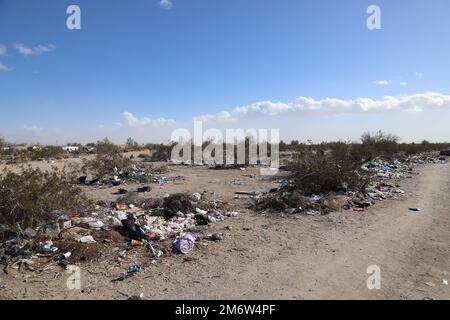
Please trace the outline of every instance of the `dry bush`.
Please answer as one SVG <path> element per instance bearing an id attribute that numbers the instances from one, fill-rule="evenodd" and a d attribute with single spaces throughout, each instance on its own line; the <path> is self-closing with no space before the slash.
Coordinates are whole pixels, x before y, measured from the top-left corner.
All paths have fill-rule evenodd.
<path id="1" fill-rule="evenodd" d="M 319 194 L 342 191 L 359 189 L 363 188 L 365 181 L 358 173 L 361 163 L 360 161 L 355 161 L 350 154 L 351 146 L 344 143 L 339 143 L 327 150 L 314 150 L 300 154 L 287 168 L 292 174 L 293 187 L 306 195 Z"/>
<path id="2" fill-rule="evenodd" d="M 97 143 L 95 146 L 97 154 L 108 154 L 106 155 L 120 153 L 121 151 L 120 147 L 113 143 L 112 143 L 107 137 L 102 140 L 97 142 Z"/>
<path id="3" fill-rule="evenodd" d="M 132 170 L 133 163 L 130 159 L 125 157 L 121 154 L 98 154 L 94 160 L 88 161 L 83 169 L 85 171 L 87 170 L 95 175 L 96 177 L 101 178 L 106 177 L 104 176 L 115 174 L 113 173 L 126 172 Z"/>
<path id="4" fill-rule="evenodd" d="M 128 158 L 123 156 L 120 148 L 116 145 L 112 143 L 106 138 L 105 139 L 97 143 L 97 154 L 95 159 L 86 162 L 85 166 L 83 168 L 84 172 L 88 171 L 92 173 L 99 178 L 105 177 L 107 175 L 111 175 L 117 172 L 126 172 L 131 170 L 133 166 L 133 162 Z"/>
<path id="5" fill-rule="evenodd" d="M 399 152 L 399 137 L 394 135 L 385 133 L 381 131 L 376 132 L 378 133 L 372 134 L 368 132 L 363 134 L 361 138 L 361 144 L 354 144 L 351 151 L 352 157 L 358 160 L 364 160 L 368 161 L 381 156 L 389 159 L 393 158 L 395 154 Z"/>
<path id="6" fill-rule="evenodd" d="M 29 227 L 35 227 L 56 218 L 54 215 L 58 212 L 65 212 L 74 211 L 80 214 L 87 213 L 93 209 L 93 204 L 84 194 L 81 189 L 74 184 L 74 175 L 64 169 L 60 170 L 54 167 L 52 171 L 44 171 L 28 167 L 22 167 L 19 174 L 6 169 L 0 177 L 0 224 L 4 224 L 12 229 L 16 229 L 18 225 L 23 229 Z"/>
<path id="7" fill-rule="evenodd" d="M 47 160 L 50 159 L 60 159 L 69 157 L 69 154 L 60 147 L 56 146 L 47 146 L 37 150 L 29 151 L 29 159 L 32 161 L 43 159 Z"/>
<path id="8" fill-rule="evenodd" d="M 129 138 L 128 138 L 126 142 L 125 147 L 127 151 L 137 151 L 141 150 L 141 147 L 138 142 L 137 142 L 133 139 L 131 137 Z"/>
<path id="9" fill-rule="evenodd" d="M 163 161 L 168 161 L 171 157 L 171 153 L 174 146 L 173 144 L 169 145 L 161 144 L 157 145 L 147 145 L 148 148 L 152 151 L 153 151 L 152 155 L 149 157 L 150 161 L 156 162 Z"/>

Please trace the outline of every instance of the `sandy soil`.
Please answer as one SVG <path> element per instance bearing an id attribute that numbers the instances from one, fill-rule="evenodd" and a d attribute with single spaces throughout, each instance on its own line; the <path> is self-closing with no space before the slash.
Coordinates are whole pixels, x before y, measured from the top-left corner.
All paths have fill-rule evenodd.
<path id="1" fill-rule="evenodd" d="M 239 210 L 240 216 L 210 226 L 207 230 L 195 229 L 194 234 L 201 236 L 209 233 L 222 232 L 226 234 L 225 240 L 220 242 L 200 241 L 189 256 L 170 254 L 154 265 L 149 254 L 143 247 L 130 250 L 123 261 L 117 261 L 112 250 L 98 261 L 81 264 L 81 290 L 68 290 L 66 284 L 68 276 L 59 266 L 45 273 L 22 272 L 0 273 L 0 299 L 125 299 L 132 295 L 143 293 L 145 299 L 422 299 L 427 298 L 450 299 L 450 287 L 443 284 L 443 279 L 450 279 L 450 196 L 450 164 L 423 166 L 417 169 L 419 175 L 401 182 L 401 186 L 407 193 L 403 199 L 378 202 L 376 206 L 364 212 L 345 211 L 319 217 L 298 216 L 262 215 L 247 210 L 250 199 L 233 200 L 233 192 L 266 190 L 277 182 L 266 178 L 243 176 L 249 173 L 257 173 L 256 169 L 245 171 L 235 170 L 217 171 L 199 167 L 195 168 L 175 167 L 168 176 L 184 176 L 185 179 L 159 186 L 155 185 L 149 196 L 153 196 L 180 191 L 208 191 L 212 196 L 229 201 L 231 207 Z M 381 290 L 368 290 L 366 284 L 369 275 L 365 272 L 371 264 L 381 268 Z M 111 282 L 133 262 L 142 263 L 144 269 L 135 276 L 120 282 Z M 88 191 L 91 196 L 98 199 L 113 200 L 115 188 L 99 188 Z M 421 207 L 421 212 L 409 212 L 408 207 Z"/>

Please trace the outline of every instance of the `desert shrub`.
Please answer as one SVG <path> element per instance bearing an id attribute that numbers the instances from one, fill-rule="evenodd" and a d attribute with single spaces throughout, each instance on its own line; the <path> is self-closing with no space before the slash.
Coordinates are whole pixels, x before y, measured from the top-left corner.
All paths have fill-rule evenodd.
<path id="1" fill-rule="evenodd" d="M 363 160 L 371 160 L 377 157 L 381 156 L 387 158 L 392 158 L 395 154 L 399 152 L 399 137 L 394 135 L 385 133 L 381 131 L 374 134 L 367 132 L 362 135 L 361 140 L 361 144 L 354 144 L 351 152 L 353 158 Z"/>
<path id="2" fill-rule="evenodd" d="M 126 172 L 131 170 L 133 166 L 132 160 L 122 155 L 121 150 L 118 146 L 112 143 L 106 138 L 105 139 L 97 143 L 97 154 L 95 159 L 86 162 L 83 168 L 83 172 L 90 172 L 99 178 L 116 173 L 121 172 Z"/>
<path id="3" fill-rule="evenodd" d="M 294 188 L 306 195 L 319 194 L 323 193 L 359 189 L 363 188 L 364 184 L 364 179 L 357 173 L 362 163 L 353 159 L 350 152 L 351 146 L 344 143 L 339 143 L 334 146 L 326 150 L 319 149 L 301 153 L 292 163 L 287 166 L 287 169 L 291 171 L 291 176 Z"/>
<path id="4" fill-rule="evenodd" d="M 95 159 L 86 162 L 83 171 L 88 171 L 95 175 L 96 177 L 101 178 L 105 177 L 106 175 L 110 175 L 121 172 L 127 172 L 132 170 L 133 165 L 133 161 L 119 153 L 112 153 L 110 154 L 97 154 Z"/>
<path id="5" fill-rule="evenodd" d="M 141 149 L 139 143 L 134 140 L 131 137 L 127 139 L 125 146 L 126 150 L 131 151 L 137 151 Z"/>
<path id="6" fill-rule="evenodd" d="M 68 153 L 64 151 L 61 147 L 55 146 L 47 146 L 42 148 L 37 151 L 31 151 L 30 160 L 45 159 L 56 159 L 66 157 L 68 157 Z"/>
<path id="7" fill-rule="evenodd" d="M 166 161 L 170 159 L 171 157 L 171 153 L 174 145 L 172 144 L 170 145 L 160 144 L 158 145 L 152 145 L 150 148 L 151 151 L 153 151 L 152 156 L 151 154 L 150 160 L 155 162 L 160 161 Z"/>
<path id="8" fill-rule="evenodd" d="M 84 194 L 81 189 L 74 184 L 74 175 L 65 169 L 62 170 L 54 168 L 50 171 L 43 171 L 38 168 L 22 167 L 20 173 L 16 173 L 6 169 L 0 176 L 0 224 L 6 225 L 12 229 L 16 229 L 18 225 L 23 229 L 29 227 L 35 227 L 50 220 L 55 219 L 55 212 L 64 212 L 75 211 L 81 214 L 90 212 L 93 208 L 93 203 Z"/>
<path id="9" fill-rule="evenodd" d="M 95 146 L 97 154 L 113 154 L 120 153 L 120 147 L 113 143 L 112 143 L 107 137 L 102 140 L 97 142 L 97 143 Z"/>

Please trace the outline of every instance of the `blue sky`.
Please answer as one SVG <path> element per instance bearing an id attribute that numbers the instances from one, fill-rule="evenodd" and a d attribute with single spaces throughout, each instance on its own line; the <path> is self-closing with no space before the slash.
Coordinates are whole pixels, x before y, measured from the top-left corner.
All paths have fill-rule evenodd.
<path id="1" fill-rule="evenodd" d="M 450 2 L 446 0 L 370 0 L 317 1 L 281 0 L 170 0 L 107 0 L 0 0 L 0 134 L 10 141 L 37 141 L 48 143 L 75 141 L 89 142 L 108 136 L 120 143 L 130 135 L 142 142 L 167 141 L 175 128 L 192 126 L 192 118 L 210 114 L 207 126 L 221 128 L 236 127 L 279 128 L 282 139 L 316 140 L 357 139 L 363 131 L 385 130 L 399 135 L 406 141 L 429 139 L 450 141 L 450 75 Z M 82 30 L 66 29 L 66 7 L 76 3 L 81 9 Z M 381 8 L 382 30 L 368 30 L 366 8 L 374 3 Z"/>

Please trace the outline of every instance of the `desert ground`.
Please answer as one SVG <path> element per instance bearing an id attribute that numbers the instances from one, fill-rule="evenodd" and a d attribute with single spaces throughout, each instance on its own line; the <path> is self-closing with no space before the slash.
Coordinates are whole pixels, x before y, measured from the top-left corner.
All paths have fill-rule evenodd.
<path id="1" fill-rule="evenodd" d="M 321 216 L 257 213 L 249 209 L 252 199 L 245 197 L 234 199 L 235 191 L 266 191 L 278 184 L 277 178 L 259 176 L 257 167 L 244 170 L 212 170 L 202 167 L 170 166 L 166 177 L 184 177 L 159 185 L 154 183 L 148 197 L 156 197 L 175 192 L 206 192 L 212 197 L 227 201 L 229 208 L 240 213 L 219 223 L 196 227 L 192 232 L 198 237 L 217 232 L 225 233 L 224 241 L 199 241 L 192 252 L 186 255 L 168 253 L 156 264 L 145 247 L 131 248 L 127 243 L 113 243 L 94 260 L 77 264 L 81 269 L 81 289 L 69 290 L 66 285 L 69 275 L 63 269 L 49 262 L 51 268 L 43 272 L 22 271 L 0 272 L 0 299 L 126 299 L 134 295 L 143 295 L 143 299 L 450 299 L 450 288 L 444 281 L 450 278 L 450 196 L 450 163 L 421 165 L 415 169 L 419 174 L 399 182 L 406 194 L 401 199 L 380 201 L 364 212 L 343 211 Z M 95 200 L 115 201 L 118 187 L 86 187 L 86 193 Z M 367 268 L 372 265 L 380 266 L 381 273 L 381 289 L 369 290 L 366 284 L 368 277 Z M 122 281 L 112 282 L 129 264 L 135 262 L 143 265 L 142 272 Z M 118 248 L 127 248 L 126 259 L 117 260 Z M 47 168 L 52 164 L 41 162 L 32 165 Z M 51 165 L 62 166 L 72 159 L 59 161 Z M 420 212 L 408 211 L 412 206 L 421 208 Z M 130 190 L 137 185 L 126 185 Z"/>

